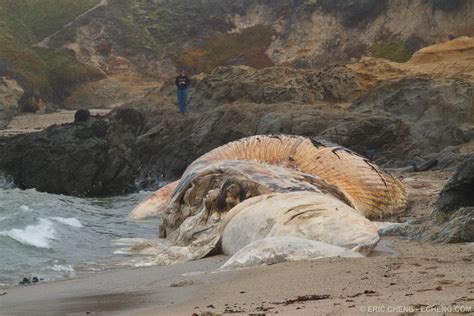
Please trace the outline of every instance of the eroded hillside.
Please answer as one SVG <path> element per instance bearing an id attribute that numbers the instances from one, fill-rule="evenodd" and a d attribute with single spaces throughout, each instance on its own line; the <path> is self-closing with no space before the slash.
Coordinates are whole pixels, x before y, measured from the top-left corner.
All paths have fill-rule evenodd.
<path id="1" fill-rule="evenodd" d="M 196 74 L 201 72 L 210 73 L 216 66 L 245 65 L 259 69 L 271 66 L 289 66 L 306 69 L 320 69 L 332 64 L 354 62 L 365 56 L 372 56 L 405 63 L 414 52 L 426 46 L 462 36 L 473 36 L 474 5 L 471 1 L 419 0 L 412 1 L 378 0 L 351 1 L 301 0 L 260 1 L 248 0 L 230 1 L 210 0 L 148 1 L 126 0 L 90 0 L 77 2 L 53 0 L 41 1 L 3 1 L 0 7 L 0 15 L 2 32 L 0 50 L 0 76 L 4 79 L 2 97 L 9 105 L 2 107 L 3 126 L 12 115 L 20 112 L 53 110 L 58 105 L 69 109 L 117 106 L 142 96 L 174 75 L 176 67 L 184 67 Z"/>

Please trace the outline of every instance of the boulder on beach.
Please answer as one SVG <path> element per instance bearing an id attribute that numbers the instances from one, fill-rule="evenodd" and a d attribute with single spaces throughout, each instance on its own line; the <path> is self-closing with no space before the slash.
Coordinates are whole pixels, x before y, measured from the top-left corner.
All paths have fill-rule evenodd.
<path id="1" fill-rule="evenodd" d="M 75 123 L 79 122 L 83 122 L 87 121 L 90 117 L 91 115 L 89 110 L 81 109 L 77 111 L 76 112 L 74 116 L 74 121 Z"/>
<path id="2" fill-rule="evenodd" d="M 443 189 L 436 204 L 437 210 L 445 214 L 449 214 L 461 207 L 474 207 L 474 154 L 472 154 L 464 160 L 459 166 L 454 174 Z"/>
<path id="3" fill-rule="evenodd" d="M 432 214 L 432 218 L 436 225 L 423 234 L 423 238 L 429 240 L 440 242 L 458 243 L 461 242 L 474 242 L 474 198 L 473 194 L 474 190 L 474 154 L 470 154 L 459 166 L 454 174 L 443 189 L 436 204 L 436 208 Z"/>

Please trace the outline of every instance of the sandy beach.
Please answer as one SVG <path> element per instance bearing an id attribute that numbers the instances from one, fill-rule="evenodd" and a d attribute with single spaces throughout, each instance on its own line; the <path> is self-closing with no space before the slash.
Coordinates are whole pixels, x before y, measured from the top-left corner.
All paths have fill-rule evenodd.
<path id="1" fill-rule="evenodd" d="M 433 315 L 466 313 L 474 313 L 474 244 L 434 244 L 411 242 L 385 237 L 376 250 L 370 257 L 353 259 L 331 258 L 305 262 L 287 263 L 229 272 L 214 272 L 227 258 L 219 256 L 173 266 L 130 269 L 99 273 L 76 279 L 0 290 L 5 295 L 0 296 L 1 315 L 47 314 L 52 315 L 74 314 L 137 315 L 201 315 L 207 312 L 215 314 L 259 315 L 268 314 L 292 315 L 341 314 L 347 315 L 362 314 Z"/>
<path id="2" fill-rule="evenodd" d="M 74 122 L 74 116 L 77 111 L 69 110 L 61 110 L 53 113 L 41 114 L 27 113 L 16 116 L 5 129 L 0 130 L 0 136 L 11 136 L 21 134 L 37 132 L 45 129 L 50 126 L 55 124 L 58 125 Z M 107 109 L 92 109 L 90 112 L 92 116 L 99 115 L 107 115 L 111 110 Z"/>
<path id="3" fill-rule="evenodd" d="M 430 315 L 454 314 L 474 312 L 474 244 L 437 244 L 413 242 L 392 237 L 384 237 L 374 252 L 365 258 L 329 258 L 312 261 L 287 263 L 228 272 L 215 272 L 228 259 L 223 255 L 177 265 L 140 268 L 126 268 L 114 271 L 97 272 L 91 275 L 79 275 L 75 279 L 10 288 L 0 289 L 0 315 L 37 315 L 92 314 L 119 315 L 219 315 L 223 314 L 252 315 L 318 315 L 322 314 L 337 315 L 413 315 L 417 314 Z M 422 220 L 428 218 L 436 198 L 450 176 L 451 172 L 424 172 L 420 173 L 403 173 L 401 177 L 409 193 L 409 202 L 406 216 L 400 220 L 413 219 Z"/>

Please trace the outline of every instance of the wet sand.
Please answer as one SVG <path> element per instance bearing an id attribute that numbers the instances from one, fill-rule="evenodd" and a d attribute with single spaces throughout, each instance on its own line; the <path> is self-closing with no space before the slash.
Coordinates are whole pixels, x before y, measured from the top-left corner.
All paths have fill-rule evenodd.
<path id="1" fill-rule="evenodd" d="M 336 314 L 352 315 L 357 314 L 436 314 L 440 311 L 474 312 L 474 244 L 435 244 L 411 242 L 385 237 L 378 250 L 366 258 L 329 258 L 312 261 L 281 264 L 229 272 L 210 273 L 224 263 L 227 258 L 219 256 L 173 266 L 130 269 L 99 273 L 79 279 L 7 289 L 0 291 L 8 293 L 0 297 L 1 315 L 34 314 L 60 314 L 75 313 L 139 315 L 190 315 L 208 312 L 217 314 L 270 314 L 297 315 Z M 198 271 L 207 271 L 208 273 L 194 274 Z"/>
<path id="2" fill-rule="evenodd" d="M 100 272 L 74 279 L 26 286 L 0 289 L 0 294 L 6 292 L 5 295 L 0 296 L 0 315 L 45 315 L 84 314 L 88 312 L 93 313 L 111 313 L 115 315 L 120 311 L 128 315 L 127 311 L 153 307 L 162 307 L 181 303 L 190 298 L 193 287 L 180 287 L 181 281 L 191 279 L 180 275 L 186 273 L 204 271 L 213 271 L 224 263 L 226 258 L 222 255 L 197 261 L 172 266 L 140 268 L 126 268 L 114 271 Z M 203 275 L 191 278 L 198 284 L 206 282 L 207 276 Z M 174 287 L 170 285 L 179 285 Z"/>

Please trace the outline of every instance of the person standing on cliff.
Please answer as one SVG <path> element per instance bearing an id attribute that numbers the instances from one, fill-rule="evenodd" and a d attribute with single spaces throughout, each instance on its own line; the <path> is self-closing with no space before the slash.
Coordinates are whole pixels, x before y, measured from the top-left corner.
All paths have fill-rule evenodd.
<path id="1" fill-rule="evenodd" d="M 179 109 L 180 113 L 184 115 L 187 111 L 187 105 L 188 91 L 187 89 L 190 83 L 190 81 L 186 74 L 185 70 L 181 70 L 179 74 L 175 79 L 175 83 L 177 87 L 177 97 Z"/>

